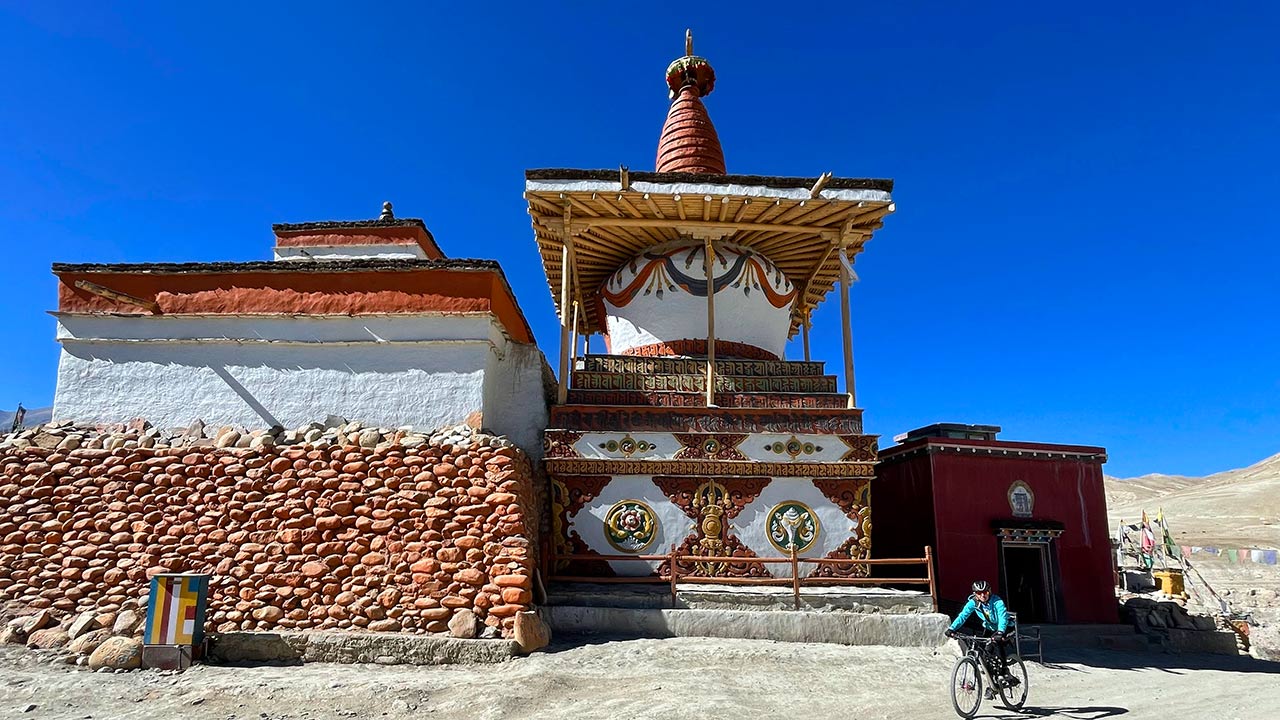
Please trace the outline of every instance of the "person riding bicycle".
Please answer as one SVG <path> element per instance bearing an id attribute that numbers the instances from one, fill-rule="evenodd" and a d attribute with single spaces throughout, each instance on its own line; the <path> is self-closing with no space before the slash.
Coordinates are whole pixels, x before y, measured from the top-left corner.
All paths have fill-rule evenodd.
<path id="1" fill-rule="evenodd" d="M 1009 617 L 1005 602 L 998 596 L 992 593 L 989 583 L 984 580 L 978 580 L 971 585 L 972 595 L 945 633 L 950 638 L 971 616 L 976 614 L 982 624 L 983 636 L 991 638 L 999 651 L 1000 667 L 996 669 L 1000 678 L 1012 685 L 1019 681 L 1008 673 L 1007 640 Z"/>

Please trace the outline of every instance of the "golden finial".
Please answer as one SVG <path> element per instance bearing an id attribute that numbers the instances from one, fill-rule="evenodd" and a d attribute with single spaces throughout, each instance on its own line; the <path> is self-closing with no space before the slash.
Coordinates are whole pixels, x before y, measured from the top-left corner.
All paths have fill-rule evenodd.
<path id="1" fill-rule="evenodd" d="M 693 56 L 693 38 L 691 29 L 686 29 L 686 56 Z"/>
<path id="2" fill-rule="evenodd" d="M 379 219 L 383 221 L 394 220 L 393 207 L 391 202 L 388 201 L 383 203 L 381 213 Z"/>

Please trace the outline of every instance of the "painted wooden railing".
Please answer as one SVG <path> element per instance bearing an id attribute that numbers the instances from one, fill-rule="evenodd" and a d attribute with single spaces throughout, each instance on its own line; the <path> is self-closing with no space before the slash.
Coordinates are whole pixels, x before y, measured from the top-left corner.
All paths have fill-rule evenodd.
<path id="1" fill-rule="evenodd" d="M 561 561 L 667 562 L 668 573 L 644 576 L 604 577 L 561 575 L 552 574 L 552 582 L 613 583 L 666 583 L 670 585 L 671 605 L 675 608 L 677 599 L 677 582 L 729 585 L 781 586 L 791 585 L 795 610 L 801 607 L 801 586 L 852 586 L 927 585 L 934 611 L 937 611 L 937 593 L 931 546 L 925 546 L 923 558 L 881 558 L 867 559 L 817 558 L 799 557 L 793 548 L 789 557 L 781 558 L 699 555 L 681 555 L 674 544 L 668 554 L 655 555 L 556 554 L 551 559 L 552 568 Z M 841 566 L 858 565 L 864 566 L 885 565 L 924 565 L 925 577 L 801 577 L 799 570 L 800 563 Z M 726 577 L 692 574 L 696 571 L 681 572 L 681 563 L 743 564 L 747 563 L 790 564 L 791 578 Z"/>

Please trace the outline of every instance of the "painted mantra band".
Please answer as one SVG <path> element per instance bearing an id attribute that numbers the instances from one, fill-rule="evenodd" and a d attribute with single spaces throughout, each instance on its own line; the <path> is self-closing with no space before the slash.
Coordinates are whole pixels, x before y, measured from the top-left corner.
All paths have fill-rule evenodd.
<path id="1" fill-rule="evenodd" d="M 632 374 L 577 371 L 573 375 L 574 388 L 582 390 L 605 390 L 687 392 L 706 392 L 706 374 Z M 744 393 L 838 393 L 838 385 L 836 376 L 803 377 L 799 376 L 763 377 L 715 375 L 716 392 Z"/>
<path id="2" fill-rule="evenodd" d="M 606 407 L 560 406 L 551 408 L 551 428 L 570 428 L 574 431 L 661 431 L 718 433 L 751 432 L 803 433 L 818 434 L 862 434 L 862 410 L 852 409 L 837 410 L 783 409 L 735 409 L 728 412 L 721 411 L 714 415 L 689 410 L 642 407 Z"/>
<path id="3" fill-rule="evenodd" d="M 547 459 L 545 463 L 549 472 L 565 475 L 681 475 L 747 477 L 763 476 L 827 478 L 852 477 L 874 477 L 875 467 L 872 462 L 810 463 L 791 462 L 779 463 L 748 461 L 689 460 L 667 460 L 649 461 L 641 460 Z"/>
<path id="4" fill-rule="evenodd" d="M 583 371 L 632 374 L 662 374 L 693 375 L 706 373 L 706 359 L 684 358 L 661 358 L 589 355 L 582 359 Z M 747 377 L 820 376 L 824 375 L 824 363 L 813 361 L 776 361 L 729 359 L 718 359 L 715 364 L 717 375 L 723 375 Z"/>

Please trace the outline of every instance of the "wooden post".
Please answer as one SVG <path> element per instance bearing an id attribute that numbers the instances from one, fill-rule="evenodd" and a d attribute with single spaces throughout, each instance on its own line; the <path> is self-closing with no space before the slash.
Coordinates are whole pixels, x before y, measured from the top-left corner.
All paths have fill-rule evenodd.
<path id="1" fill-rule="evenodd" d="M 578 335 L 580 303 L 575 299 L 573 302 L 573 308 L 571 334 L 571 350 L 570 359 L 571 373 L 575 361 L 578 356 L 579 346 L 579 333 Z"/>
<path id="2" fill-rule="evenodd" d="M 797 551 L 793 543 L 790 548 L 790 556 L 792 576 L 794 607 L 795 610 L 799 610 L 801 606 L 800 593 L 800 582 Z"/>
<path id="3" fill-rule="evenodd" d="M 713 266 L 714 250 L 710 237 L 704 238 L 705 275 L 707 286 L 707 366 L 706 407 L 714 407 L 716 346 L 715 333 L 714 288 Z"/>
<path id="4" fill-rule="evenodd" d="M 671 546 L 669 561 L 670 589 L 671 603 L 671 608 L 675 610 L 677 603 L 677 546 L 674 542 Z"/>
<path id="5" fill-rule="evenodd" d="M 559 383 L 557 396 L 559 404 L 565 404 L 567 400 L 567 394 L 569 386 L 570 323 L 570 295 L 571 279 L 570 248 L 571 236 L 566 231 L 562 253 L 560 318 L 561 324 L 561 336 L 559 366 Z"/>
<path id="6" fill-rule="evenodd" d="M 937 594 L 933 566 L 932 551 L 931 546 L 925 545 L 925 558 L 929 588 L 932 600 L 932 608 L 935 613 L 938 609 Z"/>
<path id="7" fill-rule="evenodd" d="M 807 312 L 801 323 L 801 327 L 803 342 L 804 361 L 808 362 L 811 360 L 809 330 L 809 318 Z"/>
<path id="8" fill-rule="evenodd" d="M 850 287 L 851 281 L 847 256 L 844 247 L 840 248 L 840 272 L 842 323 L 844 354 L 845 387 L 848 398 L 849 407 L 856 407 L 856 396 L 851 326 L 850 293 Z"/>

